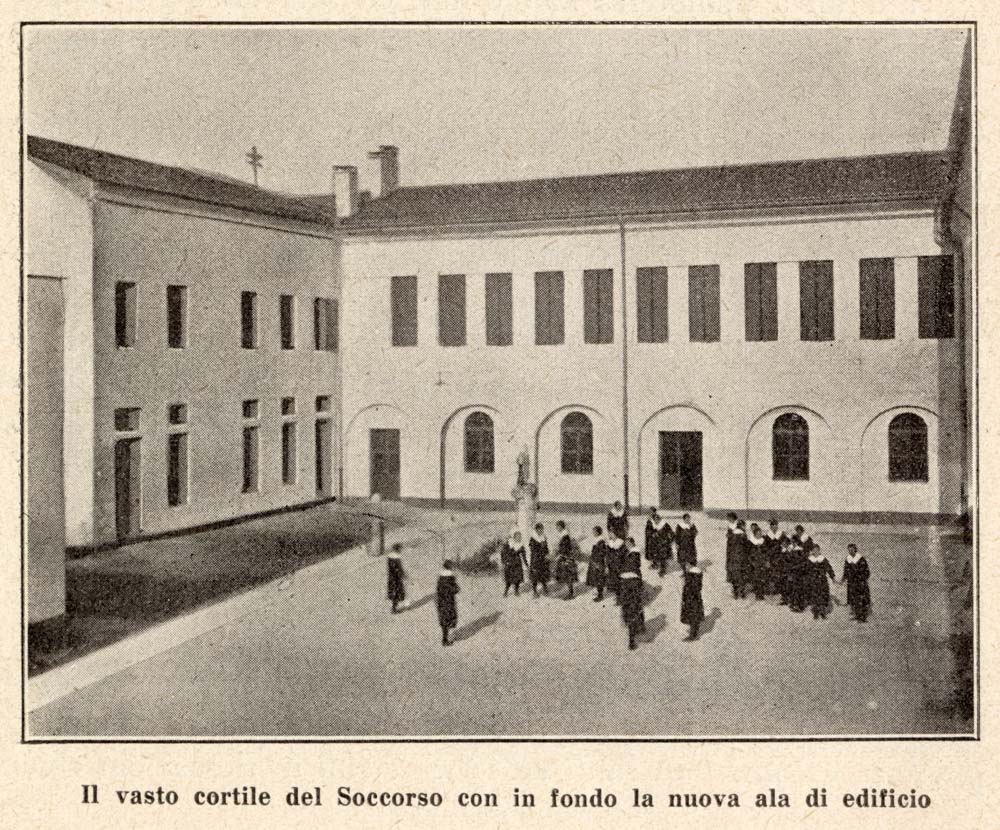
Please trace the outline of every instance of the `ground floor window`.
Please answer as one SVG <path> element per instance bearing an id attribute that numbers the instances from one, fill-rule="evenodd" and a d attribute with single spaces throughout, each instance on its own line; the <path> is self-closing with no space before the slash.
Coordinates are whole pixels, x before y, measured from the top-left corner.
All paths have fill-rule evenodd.
<path id="1" fill-rule="evenodd" d="M 774 480 L 809 480 L 809 425 L 802 416 L 794 413 L 787 413 L 778 417 L 773 424 L 772 436 L 773 476 Z"/>
<path id="2" fill-rule="evenodd" d="M 593 474 L 593 427 L 590 419 L 583 413 L 575 412 L 569 414 L 563 419 L 561 427 L 561 467 L 563 473 L 584 474 Z"/>
<path id="3" fill-rule="evenodd" d="M 482 473 L 494 473 L 494 431 L 493 422 L 488 414 L 480 412 L 476 412 L 469 415 L 465 421 L 465 472 Z"/>
<path id="4" fill-rule="evenodd" d="M 919 481 L 926 482 L 928 478 L 928 439 L 927 426 L 922 418 L 912 413 L 904 413 L 893 418 L 889 424 L 888 435 L 889 481 Z"/>

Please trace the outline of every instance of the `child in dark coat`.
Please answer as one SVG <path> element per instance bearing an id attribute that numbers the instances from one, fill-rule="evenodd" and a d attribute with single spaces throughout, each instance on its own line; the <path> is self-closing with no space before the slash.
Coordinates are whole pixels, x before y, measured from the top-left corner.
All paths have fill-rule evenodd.
<path id="1" fill-rule="evenodd" d="M 808 594 L 808 602 L 811 608 L 814 619 L 826 619 L 828 614 L 831 599 L 829 583 L 829 579 L 835 579 L 835 573 L 832 565 L 826 558 L 819 545 L 814 545 L 808 558 L 806 583 Z"/>
<path id="2" fill-rule="evenodd" d="M 519 588 L 524 578 L 524 573 L 526 562 L 526 554 L 520 531 L 513 529 L 510 537 L 505 543 L 501 552 L 501 563 L 503 568 L 505 585 L 504 596 L 508 595 L 509 590 L 513 587 L 515 595 L 519 595 Z"/>
<path id="3" fill-rule="evenodd" d="M 621 568 L 622 572 L 633 572 L 641 575 L 641 568 L 642 554 L 638 547 L 634 538 L 629 537 L 624 548 Z"/>
<path id="4" fill-rule="evenodd" d="M 727 581 L 731 584 L 733 597 L 738 599 L 745 596 L 745 579 L 747 550 L 745 534 L 745 523 L 737 518 L 735 513 L 728 513 L 729 523 L 726 535 L 726 554 L 725 565 Z"/>
<path id="5" fill-rule="evenodd" d="M 778 593 L 784 595 L 783 584 L 784 577 L 783 562 L 783 548 L 786 538 L 776 519 L 772 518 L 769 522 L 769 528 L 764 537 L 764 546 L 768 564 L 768 568 L 770 576 L 769 580 L 768 593 Z M 782 605 L 788 601 L 784 598 Z"/>
<path id="6" fill-rule="evenodd" d="M 672 557 L 673 530 L 668 522 L 653 508 L 650 513 L 650 517 L 647 521 L 646 530 L 646 557 L 650 562 L 652 567 L 657 569 L 661 577 L 665 575 L 668 564 Z"/>
<path id="7" fill-rule="evenodd" d="M 603 537 L 603 529 L 599 526 L 595 526 L 593 530 L 594 538 L 590 552 L 586 580 L 587 585 L 595 588 L 597 592 L 594 601 L 599 602 L 603 600 L 607 574 L 606 564 L 607 544 Z"/>
<path id="8" fill-rule="evenodd" d="M 680 622 L 689 626 L 689 634 L 686 640 L 692 641 L 697 639 L 700 627 L 705 618 L 704 607 L 702 596 L 702 571 L 695 566 L 685 567 L 681 603 Z"/>
<path id="9" fill-rule="evenodd" d="M 457 624 L 457 609 L 456 596 L 459 591 L 451 560 L 445 560 L 441 571 L 438 576 L 436 596 L 438 618 L 442 633 L 442 645 L 446 646 L 450 644 L 449 633 Z"/>
<path id="10" fill-rule="evenodd" d="M 621 602 L 617 597 L 620 585 L 620 576 L 623 571 L 622 564 L 626 552 L 624 540 L 609 531 L 606 547 L 606 582 L 608 590 L 616 594 L 616 601 Z"/>
<path id="11" fill-rule="evenodd" d="M 698 532 L 697 528 L 691 521 L 690 514 L 685 513 L 675 531 L 675 539 L 677 546 L 678 562 L 682 565 L 697 565 L 696 537 Z"/>
<path id="12" fill-rule="evenodd" d="M 530 557 L 530 563 L 529 568 L 531 585 L 536 598 L 540 586 L 543 593 L 547 594 L 547 584 L 550 578 L 549 557 L 549 549 L 547 539 L 544 533 L 544 526 L 539 522 L 535 527 L 535 531 L 529 541 Z"/>
<path id="13" fill-rule="evenodd" d="M 573 541 L 568 532 L 565 522 L 561 520 L 556 525 L 559 536 L 558 549 L 556 564 L 556 581 L 568 586 L 567 600 L 574 598 L 574 586 L 578 577 L 578 573 L 576 561 L 573 555 Z"/>
<path id="14" fill-rule="evenodd" d="M 401 556 L 402 546 L 397 543 L 392 546 L 391 551 L 387 558 L 387 598 L 392 602 L 392 613 L 398 613 L 398 604 L 406 599 L 405 584 L 406 575 L 402 563 Z"/>
<path id="15" fill-rule="evenodd" d="M 853 612 L 855 620 L 866 623 L 870 610 L 871 602 L 869 582 L 870 574 L 869 566 L 865 557 L 859 554 L 856 544 L 848 544 L 848 554 L 845 561 L 842 582 L 847 582 L 847 600 Z"/>
<path id="16" fill-rule="evenodd" d="M 765 539 L 758 525 L 753 523 L 747 536 L 747 545 L 749 576 L 756 600 L 763 600 L 769 591 L 770 574 L 769 557 L 765 545 Z"/>
<path id="17" fill-rule="evenodd" d="M 636 635 L 645 631 L 645 624 L 643 606 L 643 585 L 639 572 L 625 571 L 621 574 L 620 589 L 619 593 L 620 597 L 623 622 L 628 632 L 628 646 L 631 651 L 637 647 L 635 639 Z"/>

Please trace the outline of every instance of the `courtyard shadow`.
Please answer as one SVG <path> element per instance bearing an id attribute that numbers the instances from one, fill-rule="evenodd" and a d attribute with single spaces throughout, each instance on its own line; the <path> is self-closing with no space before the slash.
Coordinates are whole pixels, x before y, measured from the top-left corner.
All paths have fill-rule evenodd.
<path id="1" fill-rule="evenodd" d="M 643 592 L 643 606 L 645 607 L 651 604 L 662 591 L 664 586 L 660 585 L 651 585 L 647 583 L 644 583 Z"/>
<path id="2" fill-rule="evenodd" d="M 722 614 L 721 610 L 715 606 L 705 618 L 699 632 L 699 638 L 711 632 L 714 628 L 716 622 L 721 618 Z"/>
<path id="3" fill-rule="evenodd" d="M 411 601 L 400 608 L 400 613 L 404 613 L 415 610 L 434 600 L 436 596 L 436 593 L 431 593 L 417 599 Z"/>
<path id="4" fill-rule="evenodd" d="M 453 642 L 459 642 L 471 638 L 484 629 L 490 627 L 496 623 L 502 615 L 502 611 L 495 611 L 472 621 L 456 629 L 452 639 Z"/>
<path id="5" fill-rule="evenodd" d="M 666 615 L 662 613 L 646 622 L 645 628 L 645 632 L 637 635 L 636 640 L 641 643 L 653 643 L 657 637 L 666 627 Z"/>

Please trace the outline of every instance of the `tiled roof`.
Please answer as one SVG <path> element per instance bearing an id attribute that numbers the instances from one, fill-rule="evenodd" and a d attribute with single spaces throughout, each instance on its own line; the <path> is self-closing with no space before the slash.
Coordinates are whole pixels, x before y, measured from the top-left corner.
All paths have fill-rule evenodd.
<path id="1" fill-rule="evenodd" d="M 284 196 L 228 178 L 182 168 L 167 166 L 30 135 L 27 150 L 31 158 L 73 171 L 98 182 L 169 195 L 208 204 L 230 207 L 249 212 L 331 226 L 335 224 L 334 217 L 320 205 Z"/>
<path id="2" fill-rule="evenodd" d="M 474 184 L 401 187 L 387 195 L 364 203 L 355 215 L 342 221 L 345 229 L 360 231 L 417 227 L 612 217 L 621 213 L 627 216 L 684 214 L 753 209 L 894 203 L 937 199 L 946 185 L 951 157 L 947 152 L 913 152 L 887 155 L 711 167 Z"/>

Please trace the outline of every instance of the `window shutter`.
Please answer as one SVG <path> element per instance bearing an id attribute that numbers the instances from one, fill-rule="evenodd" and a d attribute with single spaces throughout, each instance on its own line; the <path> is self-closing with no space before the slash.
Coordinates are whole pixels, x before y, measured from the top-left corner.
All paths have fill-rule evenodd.
<path id="1" fill-rule="evenodd" d="M 636 273 L 636 300 L 637 322 L 637 341 L 643 343 L 655 342 L 653 338 L 653 280 L 652 269 L 644 268 L 637 268 Z"/>
<path id="2" fill-rule="evenodd" d="M 508 273 L 492 273 L 485 276 L 486 330 L 486 339 L 487 345 L 505 346 L 512 345 L 512 275 Z"/>
<path id="3" fill-rule="evenodd" d="M 417 276 L 393 276 L 391 280 L 392 330 L 392 345 L 397 346 L 417 346 Z"/>
<path id="4" fill-rule="evenodd" d="M 800 295 L 800 339 L 804 341 L 811 341 L 816 339 L 816 298 L 815 277 L 811 262 L 800 262 L 799 267 Z"/>
<path id="5" fill-rule="evenodd" d="M 860 323 L 862 339 L 890 339 L 894 337 L 894 261 L 890 258 L 872 258 L 860 260 Z"/>
<path id="6" fill-rule="evenodd" d="M 464 346 L 466 341 L 465 284 L 465 275 L 439 275 L 439 343 L 443 346 Z"/>
<path id="7" fill-rule="evenodd" d="M 333 351 L 337 349 L 339 341 L 339 326 L 338 301 L 329 298 L 326 302 L 326 350 Z"/>
<path id="8" fill-rule="evenodd" d="M 778 337 L 777 288 L 777 263 L 760 263 L 760 340 L 765 341 L 776 341 Z"/>
<path id="9" fill-rule="evenodd" d="M 653 342 L 667 342 L 669 334 L 668 325 L 668 272 L 666 267 L 651 268 L 651 311 Z"/>
<path id="10" fill-rule="evenodd" d="M 817 314 L 817 339 L 823 341 L 830 341 L 834 339 L 834 298 L 833 265 L 832 261 L 824 261 L 818 263 L 816 278 Z"/>
<path id="11" fill-rule="evenodd" d="M 600 283 L 600 292 L 601 302 L 599 310 L 599 329 L 602 343 L 612 343 L 614 339 L 613 330 L 614 326 L 613 307 L 613 270 L 606 269 L 601 272 Z"/>
<path id="12" fill-rule="evenodd" d="M 556 345 L 564 342 L 564 288 L 562 272 L 537 272 L 535 276 L 536 300 L 536 345 Z"/>
<path id="13" fill-rule="evenodd" d="M 745 268 L 745 339 L 752 342 L 762 340 L 761 321 L 761 303 L 762 299 L 761 266 L 757 263 L 746 263 Z"/>
<path id="14" fill-rule="evenodd" d="M 953 260 L 951 256 L 929 256 L 918 258 L 918 274 L 919 338 L 949 338 L 954 336 L 954 287 Z"/>
<path id="15" fill-rule="evenodd" d="M 600 303 L 600 271 L 584 270 L 584 343 L 600 343 L 599 307 Z"/>
<path id="16" fill-rule="evenodd" d="M 689 341 L 694 342 L 701 342 L 705 340 L 704 293 L 703 282 L 700 270 L 692 265 L 689 269 Z"/>
<path id="17" fill-rule="evenodd" d="M 703 341 L 708 342 L 717 342 L 720 338 L 720 268 L 716 265 L 700 266 L 702 285 L 703 317 Z"/>

